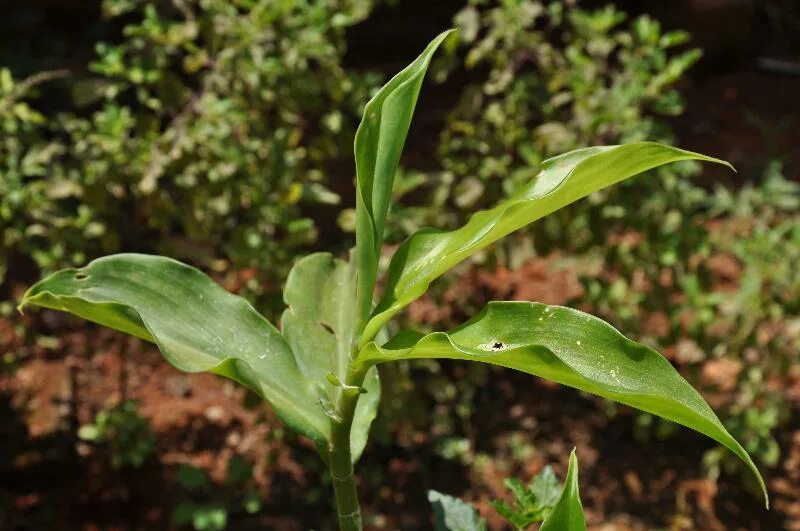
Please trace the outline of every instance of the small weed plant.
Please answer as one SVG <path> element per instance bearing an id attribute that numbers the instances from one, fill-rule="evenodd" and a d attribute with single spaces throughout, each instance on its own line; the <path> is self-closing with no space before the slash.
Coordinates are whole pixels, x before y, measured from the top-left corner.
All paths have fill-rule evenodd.
<path id="1" fill-rule="evenodd" d="M 726 164 L 717 159 L 652 142 L 582 148 L 544 161 L 538 174 L 497 205 L 474 214 L 463 227 L 450 231 L 422 229 L 408 237 L 395 251 L 386 271 L 381 271 L 381 253 L 395 174 L 425 73 L 435 51 L 450 34 L 446 32 L 435 38 L 415 61 L 395 76 L 367 104 L 355 140 L 356 192 L 356 245 L 348 260 L 317 252 L 298 260 L 289 274 L 283 296 L 286 306 L 278 329 L 255 310 L 247 301 L 224 290 L 199 270 L 166 257 L 135 254 L 118 254 L 98 259 L 79 269 L 63 269 L 32 286 L 20 303 L 61 310 L 155 343 L 171 365 L 188 372 L 209 371 L 237 381 L 264 398 L 287 426 L 312 440 L 330 471 L 340 529 L 350 531 L 363 528 L 354 467 L 365 447 L 380 398 L 379 365 L 400 360 L 434 358 L 480 362 L 515 369 L 615 401 L 697 430 L 728 448 L 752 470 L 767 498 L 763 480 L 747 452 L 729 433 L 705 401 L 657 351 L 626 338 L 603 320 L 573 309 L 534 302 L 492 302 L 466 322 L 451 331 L 426 334 L 404 329 L 386 341 L 377 339 L 395 315 L 426 292 L 432 282 L 461 261 L 507 235 L 587 195 L 635 175 L 672 162 L 694 160 Z M 549 487 L 538 501 L 521 490 L 519 507 L 497 507 L 522 525 L 546 512 L 542 530 L 585 530 L 577 483 L 577 459 L 572 455 L 564 489 L 551 507 Z M 431 493 L 435 505 L 446 499 Z M 381 291 L 376 280 L 386 275 Z"/>
<path id="2" fill-rule="evenodd" d="M 229 461 L 223 484 L 220 488 L 216 488 L 204 470 L 183 463 L 178 470 L 178 481 L 184 492 L 181 500 L 171 513 L 171 521 L 178 529 L 190 525 L 197 531 L 221 531 L 226 529 L 229 515 L 238 513 L 245 514 L 254 514 L 260 510 L 262 502 L 258 491 L 252 486 L 253 474 L 252 466 L 239 456 L 233 456 Z"/>
<path id="3" fill-rule="evenodd" d="M 111 464 L 116 469 L 126 467 L 138 467 L 144 464 L 154 452 L 155 446 L 155 436 L 150 427 L 148 419 L 139 414 L 137 402 L 127 400 L 117 406 L 97 413 L 93 422 L 80 427 L 78 434 L 79 438 L 85 441 L 109 446 Z"/>
<path id="4" fill-rule="evenodd" d="M 526 486 L 517 479 L 510 478 L 505 481 L 505 485 L 514 498 L 513 506 L 502 500 L 493 500 L 492 505 L 501 517 L 515 530 L 522 531 L 539 522 L 548 521 L 548 525 L 543 525 L 539 528 L 544 530 L 569 529 L 584 529 L 583 515 L 578 492 L 577 460 L 574 450 L 571 455 L 565 485 L 562 487 L 551 468 L 547 466 Z M 434 511 L 434 526 L 436 531 L 485 531 L 487 527 L 486 523 L 471 505 L 459 499 L 432 490 L 427 494 Z M 556 508 L 575 521 L 570 524 L 574 527 L 552 527 L 557 524 L 562 525 L 568 521 L 561 517 L 548 518 Z"/>

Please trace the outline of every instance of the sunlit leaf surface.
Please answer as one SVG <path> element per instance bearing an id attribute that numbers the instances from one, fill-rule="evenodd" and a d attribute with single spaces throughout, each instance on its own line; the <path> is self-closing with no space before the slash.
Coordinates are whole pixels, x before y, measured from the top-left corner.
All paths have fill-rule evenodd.
<path id="1" fill-rule="evenodd" d="M 515 369 L 604 397 L 662 417 L 691 428 L 710 437 L 727 447 L 746 463 L 758 479 L 766 496 L 763 480 L 748 454 L 726 430 L 704 399 L 683 379 L 666 359 L 653 349 L 626 338 L 611 326 L 600 319 L 574 309 L 529 302 L 491 302 L 471 320 L 448 333 L 440 332 L 424 335 L 414 332 L 401 332 L 382 347 L 370 342 L 359 354 L 358 363 L 369 365 L 398 359 L 445 358 L 483 362 Z"/>
<path id="2" fill-rule="evenodd" d="M 543 163 L 541 172 L 526 186 L 494 208 L 475 213 L 464 227 L 448 232 L 432 229 L 423 229 L 412 235 L 398 248 L 391 261 L 386 290 L 363 334 L 362 345 L 397 312 L 426 291 L 431 282 L 462 260 L 512 232 L 561 208 L 591 193 L 650 169 L 672 162 L 684 160 L 697 160 L 728 164 L 717 159 L 651 142 L 641 142 L 617 146 L 594 147 L 576 150 L 547 160 Z"/>

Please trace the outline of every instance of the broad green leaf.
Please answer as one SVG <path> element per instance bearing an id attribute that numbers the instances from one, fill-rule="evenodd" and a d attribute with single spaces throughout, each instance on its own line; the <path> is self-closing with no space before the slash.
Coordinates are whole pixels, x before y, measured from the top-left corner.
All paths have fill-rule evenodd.
<path id="1" fill-rule="evenodd" d="M 329 422 L 317 400 L 311 385 L 301 372 L 289 346 L 281 334 L 244 299 L 226 291 L 197 269 L 165 257 L 136 254 L 118 254 L 95 260 L 83 268 L 62 270 L 36 283 L 25 295 L 20 306 L 33 305 L 64 311 L 155 343 L 169 363 L 186 372 L 213 372 L 242 383 L 267 400 L 281 419 L 290 427 L 323 445 L 329 432 Z"/>
<path id="2" fill-rule="evenodd" d="M 330 399 L 335 402 L 336 388 L 326 380 L 329 372 L 343 378 L 346 373 L 352 347 L 355 308 L 352 303 L 355 290 L 354 272 L 347 262 L 337 259 L 328 253 L 315 253 L 302 258 L 294 265 L 287 279 L 283 296 L 287 307 L 281 318 L 281 328 L 296 357 L 299 368 L 316 387 L 319 395 L 331 394 Z"/>
<path id="3" fill-rule="evenodd" d="M 396 313 L 427 290 L 431 282 L 459 262 L 495 241 L 522 227 L 596 191 L 645 171 L 672 162 L 686 160 L 698 160 L 727 164 L 717 159 L 651 142 L 642 142 L 618 146 L 595 147 L 576 150 L 547 160 L 542 165 L 541 172 L 526 186 L 494 208 L 475 213 L 464 227 L 448 232 L 431 229 L 423 229 L 412 235 L 398 248 L 390 264 L 387 287 L 362 336 L 362 346 Z"/>
<path id="4" fill-rule="evenodd" d="M 568 471 L 563 490 L 558 500 L 549 515 L 541 525 L 540 531 L 586 531 L 586 525 L 579 493 L 578 478 L 578 463 L 574 449 L 570 455 Z"/>
<path id="5" fill-rule="evenodd" d="M 357 178 L 356 195 L 356 252 L 359 265 L 358 276 L 358 324 L 363 325 L 372 308 L 372 299 L 387 213 L 394 179 L 422 82 L 433 54 L 451 31 L 447 31 L 436 37 L 425 49 L 417 59 L 391 79 L 366 105 L 362 121 L 357 131 L 354 146 Z"/>
<path id="6" fill-rule="evenodd" d="M 330 253 L 315 253 L 300 259 L 291 270 L 285 287 L 284 298 L 287 308 L 282 316 L 281 325 L 282 332 L 295 355 L 300 370 L 313 385 L 317 398 L 330 404 L 337 404 L 341 388 L 329 382 L 328 375 L 333 373 L 341 382 L 345 381 L 354 341 L 355 311 L 355 271 L 350 263 L 334 258 Z M 363 387 L 368 391 L 359 398 L 351 432 L 351 450 L 354 461 L 358 459 L 366 443 L 370 425 L 376 414 L 380 396 L 380 386 L 377 369 L 373 368 L 368 372 Z"/>
<path id="7" fill-rule="evenodd" d="M 474 507 L 467 503 L 457 498 L 440 493 L 431 489 L 428 493 L 428 499 L 432 506 L 434 514 L 434 527 L 435 531 L 486 531 L 486 523 L 478 514 Z"/>
<path id="8" fill-rule="evenodd" d="M 766 489 L 758 471 L 747 453 L 727 431 L 697 391 L 681 377 L 668 361 L 653 349 L 628 339 L 602 320 L 585 313 L 564 307 L 525 302 L 491 302 L 474 318 L 449 333 L 437 332 L 424 336 L 415 332 L 401 332 L 381 348 L 372 341 L 359 354 L 356 363 L 365 366 L 400 359 L 437 358 L 459 359 L 483 362 L 515 369 L 607 398 L 665 418 L 693 429 L 712 438 L 727 447 L 746 463 L 758 480 L 766 496 Z"/>

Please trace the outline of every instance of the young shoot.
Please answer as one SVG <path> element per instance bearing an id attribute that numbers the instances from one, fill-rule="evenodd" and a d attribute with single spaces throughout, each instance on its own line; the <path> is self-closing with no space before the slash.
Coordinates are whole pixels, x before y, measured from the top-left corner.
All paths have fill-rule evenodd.
<path id="1" fill-rule="evenodd" d="M 136 254 L 119 254 L 100 258 L 79 269 L 65 269 L 47 277 L 28 289 L 19 307 L 36 306 L 64 311 L 154 343 L 169 363 L 186 372 L 209 371 L 234 380 L 261 396 L 288 427 L 312 440 L 330 472 L 339 527 L 345 531 L 361 530 L 362 524 L 354 466 L 365 447 L 380 398 L 378 365 L 406 359 L 441 358 L 487 363 L 521 371 L 631 406 L 698 431 L 728 448 L 750 468 L 767 497 L 763 480 L 747 452 L 728 432 L 706 402 L 657 351 L 627 338 L 599 318 L 573 309 L 534 302 L 493 302 L 456 329 L 425 334 L 405 329 L 384 343 L 375 337 L 396 314 L 425 293 L 431 283 L 455 265 L 508 234 L 592 193 L 651 169 L 677 161 L 692 160 L 728 164 L 718 159 L 652 142 L 582 148 L 544 161 L 537 176 L 495 207 L 475 213 L 463 227 L 450 231 L 423 229 L 409 236 L 395 251 L 385 272 L 379 266 L 394 177 L 426 71 L 435 51 L 451 32 L 437 36 L 410 65 L 396 75 L 367 103 L 355 140 L 356 198 L 356 246 L 349 260 L 318 252 L 298 260 L 288 276 L 283 296 L 286 308 L 276 328 L 244 299 L 225 291 L 201 271 L 167 257 Z M 568 497 L 549 514 L 563 524 L 548 525 L 547 529 L 580 529 L 583 520 L 577 495 L 577 463 L 572 457 Z M 385 276 L 385 288 L 378 294 L 376 280 Z"/>

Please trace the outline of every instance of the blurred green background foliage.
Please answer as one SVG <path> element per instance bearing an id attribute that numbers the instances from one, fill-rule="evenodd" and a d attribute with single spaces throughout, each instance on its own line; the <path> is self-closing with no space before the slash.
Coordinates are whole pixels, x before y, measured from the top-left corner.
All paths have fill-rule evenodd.
<path id="1" fill-rule="evenodd" d="M 315 243 L 319 230 L 307 211 L 314 206 L 336 204 L 341 200 L 330 188 L 328 175 L 340 160 L 348 160 L 359 108 L 379 79 L 373 75 L 344 71 L 341 62 L 345 50 L 344 31 L 367 15 L 371 6 L 366 2 L 316 3 L 274 2 L 159 2 L 109 0 L 102 4 L 103 17 L 121 27 L 117 40 L 96 42 L 94 57 L 82 73 L 48 72 L 20 80 L 3 69 L 0 111 L 4 133 L 2 153 L 2 246 L 46 271 L 65 265 L 77 265 L 97 255 L 131 248 L 179 256 L 215 269 L 255 267 L 271 276 L 266 282 L 281 278 L 298 251 Z M 54 77 L 67 78 L 73 106 L 47 118 L 35 109 L 35 102 L 46 96 L 45 82 Z M 252 281 L 247 287 L 258 291 L 259 283 Z"/>

